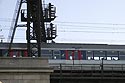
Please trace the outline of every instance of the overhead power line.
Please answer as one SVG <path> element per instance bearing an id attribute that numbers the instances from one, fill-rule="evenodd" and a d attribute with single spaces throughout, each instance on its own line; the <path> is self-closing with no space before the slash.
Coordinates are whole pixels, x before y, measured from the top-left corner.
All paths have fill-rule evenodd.
<path id="1" fill-rule="evenodd" d="M 107 31 L 109 32 L 103 31 L 87 31 L 75 30 L 76 31 L 70 30 L 71 31 L 64 30 L 60 30 L 57 32 L 74 32 L 72 33 L 76 32 L 80 32 L 89 33 L 124 33 L 125 35 L 125 32 L 115 32 L 113 31 L 111 32 Z"/>
<path id="2" fill-rule="evenodd" d="M 69 39 L 61 37 L 62 38 L 57 39 L 63 41 L 84 41 L 82 40 L 87 41 L 125 41 L 125 39 L 116 39 L 118 40 L 114 39 L 100 39 L 102 38 L 94 39 L 73 39 L 69 38 Z"/>
<path id="3" fill-rule="evenodd" d="M 69 24 L 71 25 L 67 24 L 69 25 L 65 24 L 58 24 L 58 26 L 70 26 L 70 28 L 74 28 L 78 29 L 78 27 L 82 27 L 80 28 L 81 30 L 83 26 L 84 28 L 82 29 L 87 28 L 96 28 L 103 29 L 101 28 L 106 29 L 108 28 L 108 29 L 112 28 L 125 29 L 125 27 L 115 27 L 103 26 L 90 26 L 78 25 L 73 25 Z"/>
<path id="4" fill-rule="evenodd" d="M 121 23 L 122 24 L 118 23 L 97 23 L 85 22 L 74 22 L 64 21 L 66 22 L 62 21 L 55 21 L 55 23 L 59 23 L 68 24 L 89 24 L 94 25 L 92 24 L 97 25 L 124 25 L 125 27 L 125 24 Z"/>
<path id="5" fill-rule="evenodd" d="M 83 24 L 96 25 L 124 25 L 125 27 L 125 24 L 123 23 L 99 23 L 95 22 L 97 23 L 93 22 L 77 22 L 65 21 L 53 21 L 56 23 L 71 24 Z M 15 21 L 15 19 L 9 18 L 0 18 L 0 21 L 6 22 L 10 22 Z"/>

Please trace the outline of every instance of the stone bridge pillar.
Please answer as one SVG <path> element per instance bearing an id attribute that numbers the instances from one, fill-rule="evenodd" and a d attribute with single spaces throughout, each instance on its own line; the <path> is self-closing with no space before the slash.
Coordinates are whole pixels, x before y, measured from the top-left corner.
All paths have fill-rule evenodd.
<path id="1" fill-rule="evenodd" d="M 31 58 L 27 57 L 29 58 L 0 58 L 0 83 L 50 83 L 50 73 L 54 71 L 53 70 L 49 68 L 48 61 L 47 59 L 43 58 Z"/>

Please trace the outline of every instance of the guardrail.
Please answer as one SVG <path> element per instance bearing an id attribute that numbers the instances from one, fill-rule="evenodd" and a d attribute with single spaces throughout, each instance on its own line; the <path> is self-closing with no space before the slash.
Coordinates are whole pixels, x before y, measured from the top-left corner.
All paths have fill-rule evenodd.
<path id="1" fill-rule="evenodd" d="M 54 79 L 125 79 L 125 65 L 108 65 L 110 64 L 106 65 L 103 65 L 103 69 L 101 65 L 96 65 L 90 64 L 92 65 L 88 64 L 90 65 L 86 64 L 88 65 L 83 64 L 85 65 L 81 64 L 78 65 L 74 64 L 76 65 L 66 64 L 59 64 L 57 65 L 51 65 L 50 67 L 54 69 L 54 73 L 51 74 L 51 78 Z"/>
<path id="2" fill-rule="evenodd" d="M 100 60 L 96 61 L 92 60 L 81 60 L 83 61 L 78 60 L 74 60 L 74 62 L 70 60 L 49 60 L 49 63 L 50 67 L 54 68 L 54 70 L 59 70 L 61 66 L 62 70 L 99 70 L 110 71 L 108 70 L 113 71 L 125 71 L 125 63 L 124 65 L 125 61 L 119 61 L 121 60 L 117 61 L 112 61 L 102 60 L 104 61 Z"/>
<path id="3" fill-rule="evenodd" d="M 116 64 L 112 64 L 114 65 L 110 64 L 99 65 L 91 64 L 73 64 L 75 65 L 67 64 L 50 64 L 50 67 L 54 68 L 54 70 L 60 70 L 61 67 L 63 71 L 64 70 L 102 70 L 102 67 L 104 71 L 110 71 L 108 70 L 113 71 L 125 71 L 125 64 L 118 65 Z"/>

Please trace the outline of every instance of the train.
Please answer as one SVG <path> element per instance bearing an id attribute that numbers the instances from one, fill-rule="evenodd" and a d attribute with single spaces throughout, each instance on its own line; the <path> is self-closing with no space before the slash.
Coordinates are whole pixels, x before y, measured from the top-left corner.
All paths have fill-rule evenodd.
<path id="1" fill-rule="evenodd" d="M 116 45 L 100 44 L 72 44 L 56 43 L 51 43 L 47 44 L 43 43 L 41 46 L 41 57 L 47 57 L 48 59 L 57 60 L 103 60 L 101 59 L 110 60 L 125 60 L 125 45 Z M 28 57 L 27 48 L 26 43 L 16 43 L 12 44 L 12 48 L 10 52 L 9 51 L 9 56 L 7 55 L 8 53 L 8 45 L 10 44 L 6 43 L 0 43 L 0 57 Z"/>

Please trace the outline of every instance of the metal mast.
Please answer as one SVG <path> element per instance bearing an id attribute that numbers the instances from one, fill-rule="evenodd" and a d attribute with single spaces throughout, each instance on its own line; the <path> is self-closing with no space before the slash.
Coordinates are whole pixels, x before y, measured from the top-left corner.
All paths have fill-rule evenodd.
<path id="1" fill-rule="evenodd" d="M 15 31 L 17 26 L 18 26 L 17 23 L 19 17 L 20 9 L 21 11 L 21 20 L 22 22 L 26 22 L 26 24 L 25 24 L 27 28 L 26 32 L 27 46 L 28 56 L 31 57 L 40 57 L 41 55 L 41 44 L 43 43 L 47 43 L 48 40 L 52 40 L 51 41 L 56 38 L 57 34 L 56 36 L 56 27 L 50 22 L 52 21 L 56 18 L 55 14 L 56 12 L 56 8 L 51 3 L 47 4 L 43 4 L 42 1 L 43 0 L 20 0 L 18 9 L 17 9 L 18 11 L 17 16 L 13 18 L 16 18 L 16 21 L 14 22 L 14 26 L 12 27 L 11 28 L 12 35 L 10 44 L 9 49 L 11 49 L 11 45 L 13 41 Z M 21 7 L 22 3 L 26 3 L 27 5 L 27 9 L 21 9 Z"/>
<path id="2" fill-rule="evenodd" d="M 25 22 L 27 22 L 27 32 L 26 30 L 27 36 L 27 44 L 28 52 L 28 56 L 33 57 L 33 56 L 38 57 L 42 56 L 41 55 L 41 43 L 47 43 L 47 40 L 52 40 L 56 38 L 56 27 L 50 22 L 52 21 L 56 18 L 55 14 L 56 8 L 50 3 L 47 5 L 42 3 L 42 0 L 27 0 L 27 14 L 25 16 L 25 12 L 26 10 L 21 10 L 21 20 Z M 35 42 L 31 42 L 34 40 L 35 40 Z"/>
<path id="3" fill-rule="evenodd" d="M 46 36 L 44 22 L 42 7 L 42 1 L 40 0 L 27 0 L 27 41 L 28 53 L 29 55 L 27 56 L 36 56 L 40 57 L 41 55 L 41 42 L 45 42 L 46 44 Z M 36 40 L 36 43 L 34 44 L 33 45 L 32 40 Z M 35 51 L 32 50 L 35 49 Z M 31 25 L 32 23 L 32 27 Z"/>

